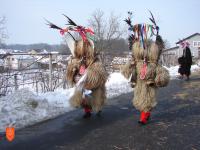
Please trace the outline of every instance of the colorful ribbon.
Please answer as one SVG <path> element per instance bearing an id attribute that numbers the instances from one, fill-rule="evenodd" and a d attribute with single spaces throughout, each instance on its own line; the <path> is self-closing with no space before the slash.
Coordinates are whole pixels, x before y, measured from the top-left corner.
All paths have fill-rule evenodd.
<path id="1" fill-rule="evenodd" d="M 94 32 L 91 28 L 87 28 L 80 26 L 78 26 L 74 28 L 69 28 L 61 29 L 60 32 L 61 35 L 64 35 L 65 32 L 74 31 L 79 33 L 83 40 L 85 42 L 88 38 L 92 40 L 95 38 L 93 38 L 94 36 Z"/>
<path id="2" fill-rule="evenodd" d="M 140 79 L 143 80 L 145 79 L 147 71 L 147 64 L 148 63 L 144 62 L 140 72 Z"/>
<path id="3" fill-rule="evenodd" d="M 81 65 L 79 70 L 79 74 L 82 75 L 84 74 L 86 69 L 85 66 L 86 65 Z"/>

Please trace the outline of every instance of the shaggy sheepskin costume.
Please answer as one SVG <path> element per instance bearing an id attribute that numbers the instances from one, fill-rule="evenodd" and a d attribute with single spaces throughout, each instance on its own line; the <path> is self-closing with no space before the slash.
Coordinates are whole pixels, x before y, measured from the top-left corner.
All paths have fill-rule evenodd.
<path id="1" fill-rule="evenodd" d="M 108 75 L 103 65 L 96 54 L 93 47 L 93 43 L 90 39 L 86 42 L 82 41 L 84 40 L 80 40 L 75 43 L 74 53 L 74 57 L 72 57 L 71 61 L 70 59 L 67 68 L 67 80 L 71 85 L 75 86 L 75 90 L 73 95 L 70 99 L 70 102 L 72 106 L 77 108 L 82 107 L 83 107 L 85 111 L 85 115 L 84 116 L 85 118 L 90 116 L 92 110 L 98 113 L 98 114 L 101 112 L 102 108 L 105 103 L 106 99 L 106 91 L 105 84 L 107 80 Z"/>
<path id="2" fill-rule="evenodd" d="M 129 79 L 134 87 L 134 97 L 132 102 L 136 109 L 140 111 L 141 113 L 139 123 L 142 124 L 146 124 L 150 116 L 150 113 L 157 103 L 156 98 L 156 92 L 158 87 L 163 87 L 167 85 L 169 81 L 169 72 L 163 67 L 158 63 L 161 52 L 164 47 L 164 45 L 162 39 L 160 35 L 156 34 L 156 40 L 154 41 L 149 38 L 148 37 L 146 30 L 143 30 L 144 32 L 139 28 L 146 27 L 144 28 L 146 29 L 153 26 L 145 24 L 138 24 L 133 26 L 132 27 L 131 22 L 129 17 L 126 21 L 132 28 L 133 32 L 129 41 L 129 45 L 132 49 L 132 60 L 127 63 L 121 70 L 122 74 L 128 79 Z M 156 25 L 155 29 L 159 29 Z M 152 32 L 153 30 L 154 28 L 152 28 Z"/>
<path id="3" fill-rule="evenodd" d="M 71 52 L 72 56 L 70 60 L 68 61 L 66 78 L 69 83 L 70 84 L 75 87 L 74 93 L 70 99 L 70 103 L 73 107 L 80 108 L 80 107 L 84 108 L 85 113 L 83 117 L 87 118 L 91 116 L 91 111 L 95 111 L 99 116 L 106 99 L 106 91 L 105 84 L 107 80 L 108 76 L 106 71 L 95 50 L 93 40 L 95 39 L 94 32 L 91 28 L 88 28 L 78 25 L 68 17 L 64 15 L 68 19 L 67 28 L 62 28 L 48 21 L 47 20 L 48 24 L 51 28 L 59 30 L 62 35 L 66 33 L 66 41 Z M 79 33 L 74 37 L 71 32 Z"/>

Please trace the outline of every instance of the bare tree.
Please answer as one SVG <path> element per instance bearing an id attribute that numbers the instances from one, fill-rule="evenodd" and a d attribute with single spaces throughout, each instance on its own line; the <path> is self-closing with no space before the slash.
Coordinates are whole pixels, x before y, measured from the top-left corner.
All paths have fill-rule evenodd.
<path id="1" fill-rule="evenodd" d="M 164 41 L 165 49 L 169 49 L 171 47 L 170 43 L 166 38 Z"/>
<path id="2" fill-rule="evenodd" d="M 0 47 L 2 43 L 3 44 L 5 39 L 7 38 L 7 34 L 5 32 L 5 23 L 6 19 L 5 16 L 1 16 L 3 17 L 0 17 Z"/>
<path id="3" fill-rule="evenodd" d="M 99 9 L 95 11 L 94 11 L 90 19 L 88 20 L 89 26 L 91 26 L 94 30 L 96 37 L 96 43 L 95 47 L 99 49 L 100 50 L 102 50 L 104 46 L 104 42 L 103 41 L 105 36 L 106 22 L 104 16 L 104 12 Z"/>
<path id="4" fill-rule="evenodd" d="M 106 17 L 103 11 L 99 9 L 96 9 L 92 14 L 92 15 L 88 21 L 89 26 L 91 26 L 94 30 L 96 37 L 96 43 L 95 47 L 100 51 L 104 50 L 105 49 L 110 49 L 112 46 L 113 41 L 120 39 L 123 33 L 123 32 L 121 29 L 121 24 L 120 16 L 114 14 L 116 13 L 112 12 L 111 13 L 107 20 Z"/>

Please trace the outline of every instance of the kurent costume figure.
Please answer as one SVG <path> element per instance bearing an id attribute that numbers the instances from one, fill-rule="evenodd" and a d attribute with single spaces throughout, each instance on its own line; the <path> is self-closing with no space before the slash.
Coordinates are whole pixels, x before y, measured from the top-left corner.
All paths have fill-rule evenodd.
<path id="1" fill-rule="evenodd" d="M 130 35 L 129 36 L 129 48 L 132 49 L 132 60 L 127 63 L 121 70 L 122 74 L 128 79 L 129 79 L 133 86 L 135 87 L 134 92 L 133 104 L 135 108 L 141 112 L 139 123 L 143 125 L 146 124 L 150 116 L 150 113 L 157 103 L 156 98 L 156 89 L 159 87 L 163 87 L 167 85 L 169 81 L 169 74 L 167 70 L 158 63 L 161 52 L 164 47 L 163 41 L 159 33 L 159 28 L 156 24 L 155 20 L 151 12 L 151 17 L 150 19 L 153 23 L 153 25 L 147 24 L 140 24 L 132 25 L 131 18 L 132 13 L 128 11 L 129 17 L 125 20 L 129 26 Z M 153 37 L 155 37 L 155 41 L 153 41 Z"/>
<path id="2" fill-rule="evenodd" d="M 78 25 L 74 23 L 71 19 L 66 16 L 68 20 L 70 26 L 64 29 L 61 28 L 49 22 L 50 27 L 53 28 L 59 29 L 61 34 L 67 33 L 72 38 L 68 38 L 67 42 L 72 54 L 72 58 L 69 60 L 67 68 L 67 73 L 66 77 L 68 82 L 73 86 L 75 86 L 75 90 L 71 98 L 70 97 L 70 102 L 72 106 L 77 108 L 81 107 L 84 108 L 85 113 L 83 117 L 87 118 L 91 116 L 91 111 L 95 111 L 99 116 L 106 99 L 106 91 L 105 84 L 107 80 L 108 75 L 96 52 L 94 48 L 94 44 L 92 40 L 94 36 L 94 32 L 90 28 L 86 28 Z M 78 32 L 81 38 L 81 39 L 77 40 L 71 35 L 70 31 Z"/>
<path id="3" fill-rule="evenodd" d="M 178 71 L 180 74 L 181 75 L 180 78 L 181 79 L 185 76 L 186 76 L 186 80 L 189 80 L 189 77 L 191 73 L 190 68 L 191 70 L 192 61 L 192 57 L 191 52 L 189 47 L 189 43 L 185 41 L 184 42 L 180 42 L 182 43 L 180 44 L 183 49 L 183 54 L 182 56 L 178 58 L 178 62 L 180 66 Z"/>

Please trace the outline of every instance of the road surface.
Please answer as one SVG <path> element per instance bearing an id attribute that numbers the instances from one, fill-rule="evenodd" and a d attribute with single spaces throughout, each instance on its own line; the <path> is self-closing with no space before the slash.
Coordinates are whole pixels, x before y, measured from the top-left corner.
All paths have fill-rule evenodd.
<path id="1" fill-rule="evenodd" d="M 82 110 L 75 110 L 62 115 L 54 119 L 43 122 L 17 131 L 15 139 L 13 142 L 9 142 L 5 139 L 0 140 L 0 150 L 200 150 L 200 95 L 198 94 L 200 90 L 200 78 L 196 76 L 189 81 L 175 80 L 171 81 L 168 87 L 159 89 L 157 97 L 158 101 L 158 105 L 152 112 L 152 117 L 149 123 L 145 126 L 140 126 L 137 122 L 139 118 L 139 112 L 132 106 L 131 102 L 133 95 L 131 92 L 108 100 L 108 104 L 104 108 L 101 117 L 96 116 L 94 113 L 90 119 L 82 119 L 83 114 Z"/>

